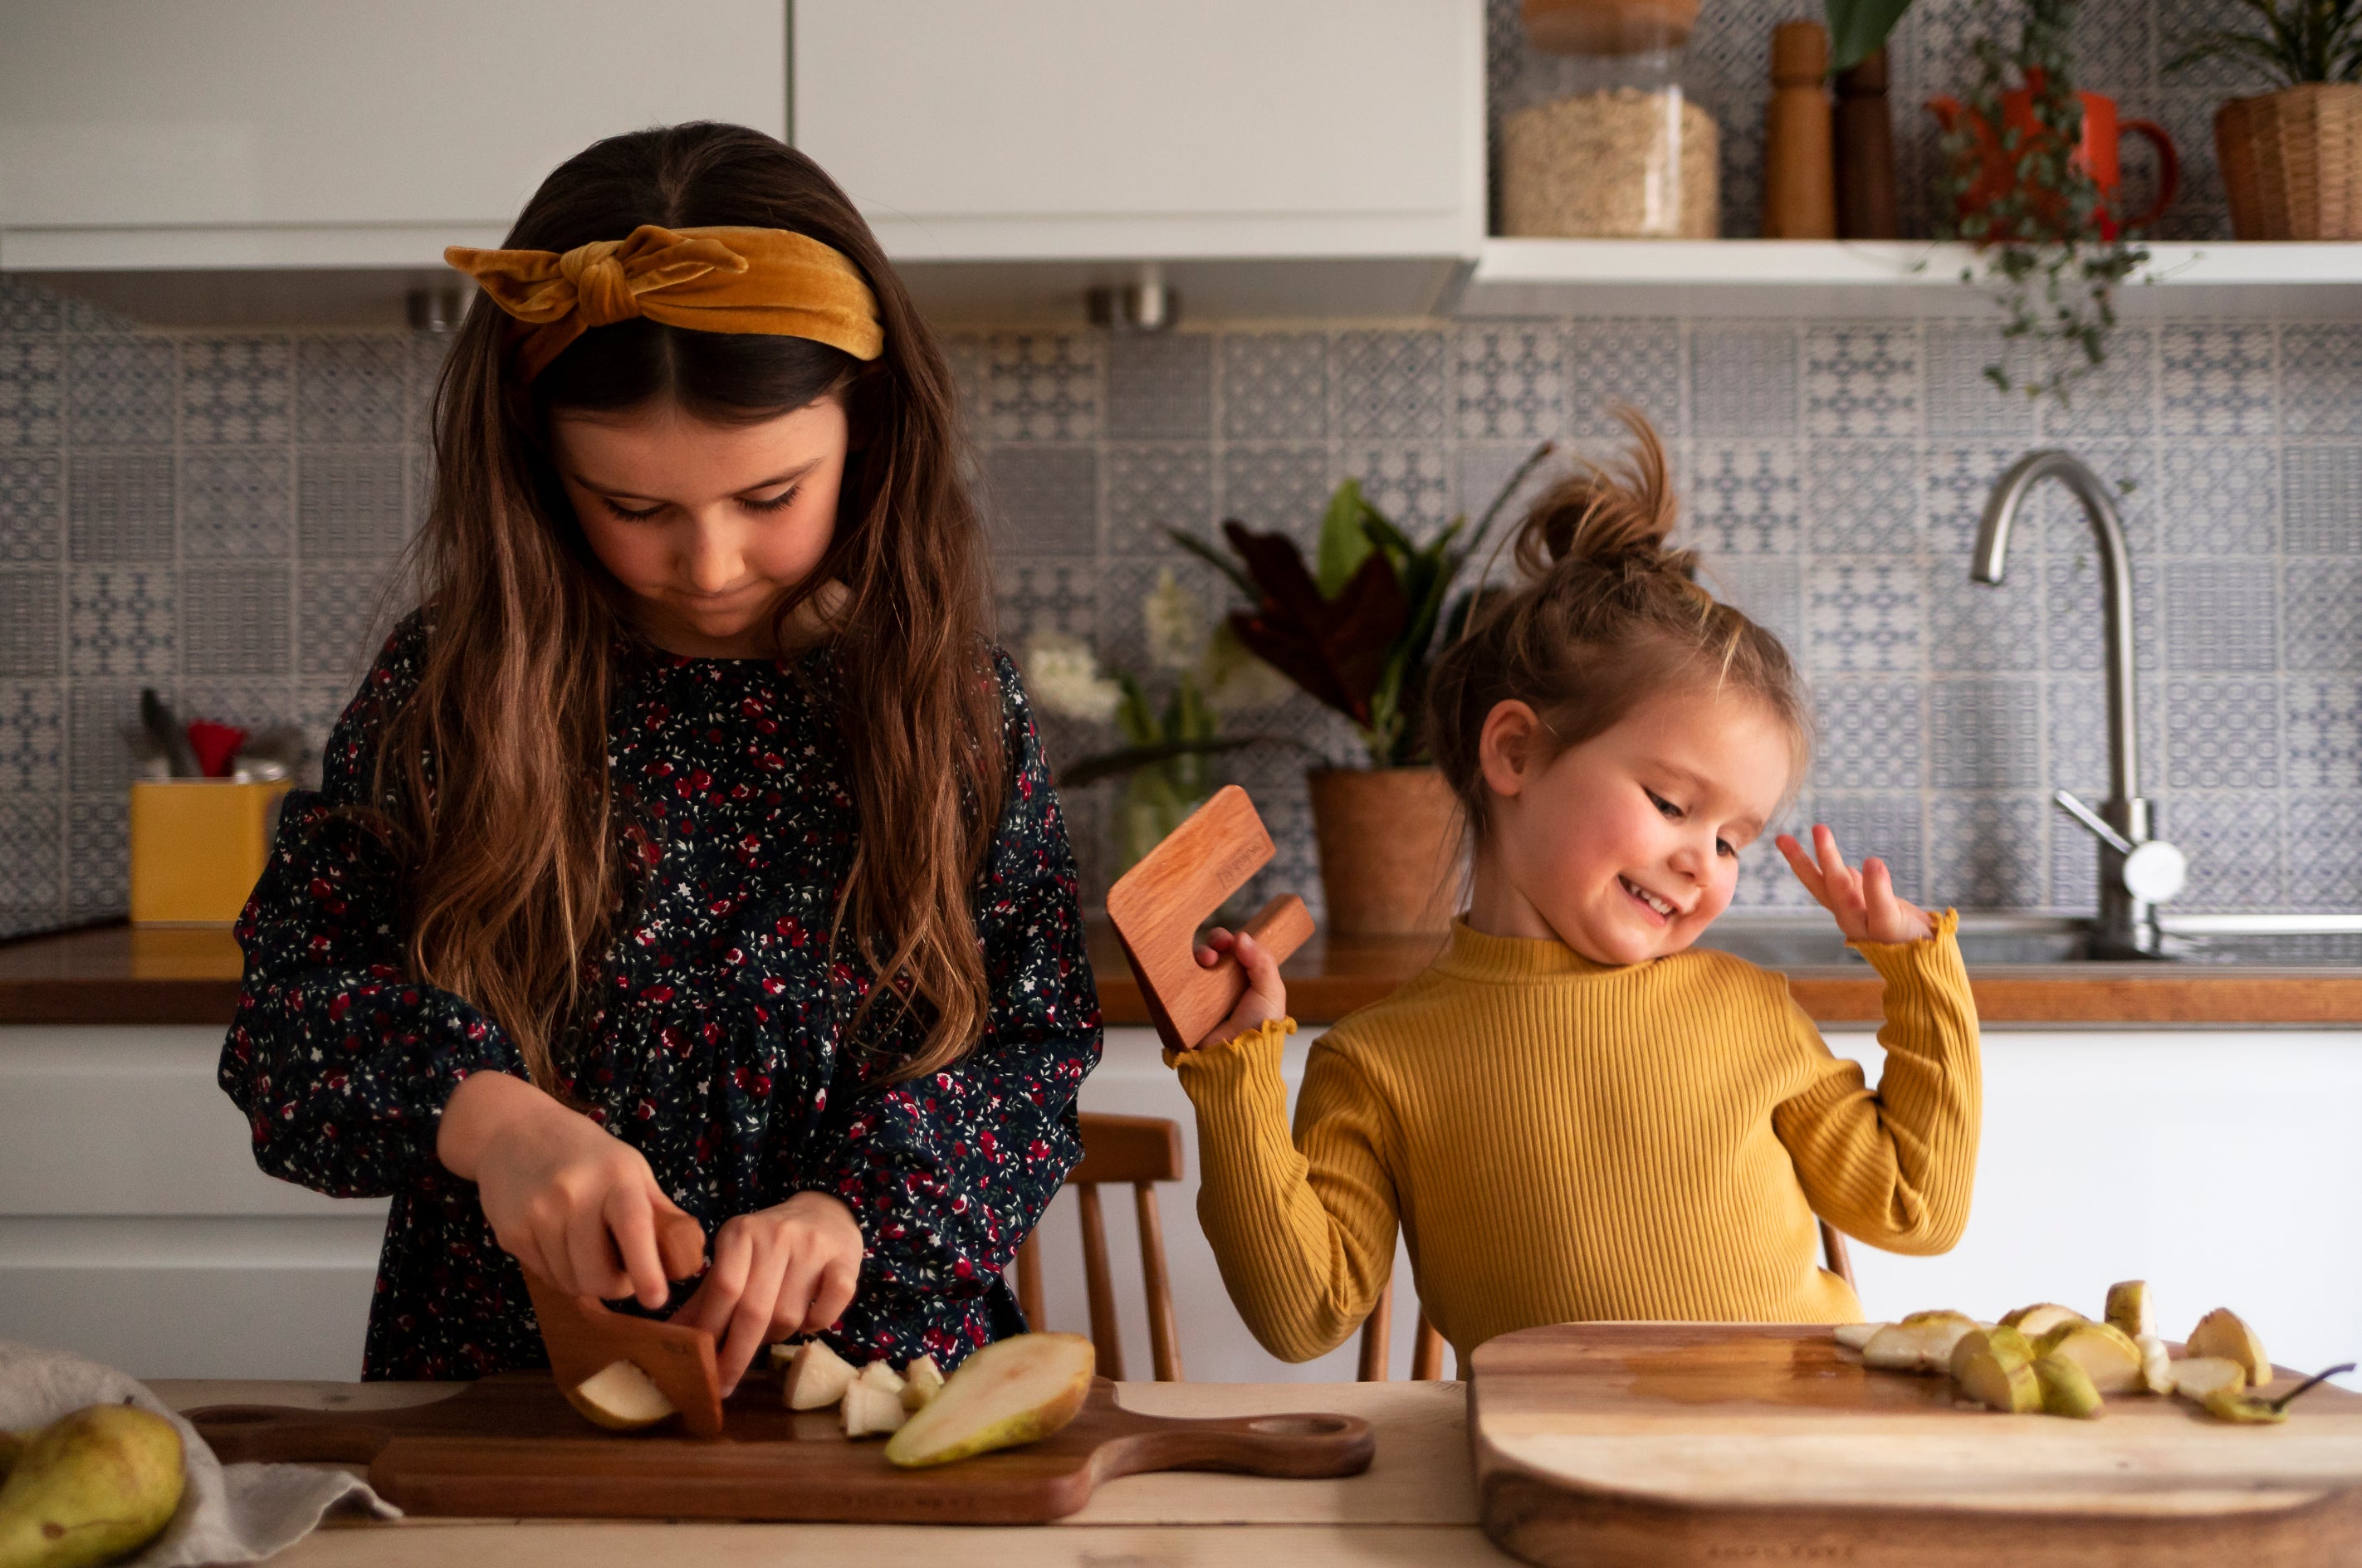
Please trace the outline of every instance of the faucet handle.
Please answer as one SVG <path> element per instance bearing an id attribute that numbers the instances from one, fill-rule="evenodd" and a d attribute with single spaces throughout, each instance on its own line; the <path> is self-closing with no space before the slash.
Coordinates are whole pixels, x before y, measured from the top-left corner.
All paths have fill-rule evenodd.
<path id="1" fill-rule="evenodd" d="M 2053 801 L 2102 842 L 2123 856 L 2121 881 L 2132 897 L 2151 905 L 2168 902 L 2186 888 L 2188 858 L 2178 847 L 2157 838 L 2135 845 L 2084 801 L 2065 790 L 2056 790 Z"/>

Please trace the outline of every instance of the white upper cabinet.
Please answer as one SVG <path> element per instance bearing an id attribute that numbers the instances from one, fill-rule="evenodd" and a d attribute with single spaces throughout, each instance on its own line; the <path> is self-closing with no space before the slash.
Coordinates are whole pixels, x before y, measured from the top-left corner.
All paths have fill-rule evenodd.
<path id="1" fill-rule="evenodd" d="M 437 265 L 444 243 L 493 243 L 547 171 L 602 135 L 691 118 L 732 119 L 780 136 L 787 130 L 786 0 L 0 0 L 0 266 L 40 268 Z"/>
<path id="2" fill-rule="evenodd" d="M 904 259 L 1473 256 L 1485 230 L 1483 0 L 794 0 L 793 137 L 857 202 L 891 253 Z"/>

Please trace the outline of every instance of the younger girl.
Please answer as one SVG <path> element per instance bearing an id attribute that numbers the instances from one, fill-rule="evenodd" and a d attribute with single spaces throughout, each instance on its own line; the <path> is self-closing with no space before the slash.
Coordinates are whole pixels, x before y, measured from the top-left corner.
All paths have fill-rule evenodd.
<path id="1" fill-rule="evenodd" d="M 824 1331 L 857 1361 L 932 1353 L 944 1365 L 1023 1323 L 1000 1274 L 1078 1155 L 1074 1096 L 1098 1055 L 1099 1027 L 1066 836 L 1012 665 L 984 640 L 981 529 L 957 473 L 955 401 L 944 358 L 850 202 L 809 160 L 755 131 L 695 124 L 601 141 L 548 177 L 498 251 L 449 253 L 482 286 L 439 385 L 421 607 L 397 629 L 329 742 L 322 791 L 289 800 L 270 863 L 239 923 L 246 984 L 219 1077 L 248 1118 L 263 1169 L 334 1195 L 393 1197 L 363 1364 L 370 1378 L 452 1378 L 546 1364 L 519 1264 L 566 1289 L 664 1309 L 677 1280 L 702 1277 L 673 1319 L 713 1331 L 727 1387 L 770 1338 Z"/>
<path id="2" fill-rule="evenodd" d="M 1816 1264 L 1816 1214 L 1877 1247 L 1914 1253 L 1948 1250 L 1966 1221 L 1979 1127 L 1978 1026 L 1949 913 L 1936 921 L 1897 898 L 1880 861 L 1848 868 L 1828 829 L 1816 828 L 1816 856 L 1783 836 L 1788 863 L 1886 982 L 1886 1066 L 1878 1093 L 1827 1047 L 1779 976 L 1693 944 L 1732 899 L 1740 856 L 1776 814 L 1805 766 L 1808 723 L 1792 665 L 1775 638 L 1692 581 L 1693 556 L 1664 545 L 1673 519 L 1660 445 L 1636 418 L 1639 450 L 1628 469 L 1572 480 L 1537 504 L 1517 541 L 1525 585 L 1490 606 L 1438 663 L 1428 714 L 1434 754 L 1462 804 L 1474 843 L 1472 902 L 1439 960 L 1385 1000 L 1341 1021 L 1311 1048 L 1291 1143 L 1279 1067 L 1286 997 L 1267 951 L 1237 942 L 1253 987 L 1228 1021 L 1175 1064 L 1198 1112 L 1203 1175 L 1199 1210 L 1234 1301 L 1263 1344 L 1291 1362 L 1321 1354 L 1356 1329 L 1390 1276 L 1397 1224 L 1406 1235 L 1425 1313 L 1462 1354 L 1500 1332 L 1551 1322 L 1610 1319 L 1850 1322 L 1861 1314 L 1851 1289 Z"/>

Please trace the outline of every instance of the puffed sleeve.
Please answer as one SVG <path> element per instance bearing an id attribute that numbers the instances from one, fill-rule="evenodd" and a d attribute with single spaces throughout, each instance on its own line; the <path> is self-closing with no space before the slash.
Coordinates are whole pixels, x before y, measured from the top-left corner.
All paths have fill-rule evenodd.
<path id="1" fill-rule="evenodd" d="M 406 978 L 393 856 L 382 840 L 351 812 L 367 801 L 378 737 L 387 718 L 414 686 L 425 631 L 414 614 L 390 639 L 327 742 L 321 790 L 288 793 L 268 864 L 235 929 L 245 959 L 241 995 L 219 1064 L 218 1082 L 248 1118 L 257 1164 L 268 1174 L 340 1198 L 384 1196 L 444 1176 L 434 1152 L 441 1112 L 454 1088 L 472 1071 L 525 1072 L 513 1043 L 489 1017 L 456 995 Z"/>
<path id="2" fill-rule="evenodd" d="M 857 1297 L 843 1320 L 841 1339 L 866 1353 L 900 1360 L 925 1352 L 947 1367 L 1016 1321 L 1002 1274 L 1081 1154 L 1076 1095 L 1100 1055 L 1101 1030 L 1071 846 L 1015 667 L 998 657 L 1011 772 L 1005 807 L 977 887 L 974 908 L 991 998 L 981 1039 L 964 1060 L 926 1077 L 879 1088 L 862 1080 L 884 1076 L 876 1057 L 850 1050 L 843 1055 L 815 1133 L 798 1154 L 797 1186 L 843 1199 L 859 1220 L 866 1248 Z"/>

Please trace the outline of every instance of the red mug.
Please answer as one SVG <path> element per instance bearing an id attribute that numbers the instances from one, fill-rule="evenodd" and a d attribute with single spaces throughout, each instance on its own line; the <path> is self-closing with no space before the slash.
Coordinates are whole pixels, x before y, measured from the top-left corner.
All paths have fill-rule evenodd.
<path id="1" fill-rule="evenodd" d="M 2091 178 L 2101 194 L 2095 215 L 2103 238 L 2114 241 L 2122 227 L 2146 226 L 2161 215 L 2178 190 L 2179 155 L 2165 127 L 2147 119 L 2118 120 L 2114 100 L 2092 92 L 2076 94 L 2083 111 L 2083 136 L 2070 162 Z M 2136 216 L 2125 217 L 2115 212 L 2120 182 L 2119 141 L 2125 132 L 2149 140 L 2158 159 L 2156 198 L 2150 207 Z M 1989 122 L 1978 116 L 1973 123 L 1981 169 L 1977 180 L 1958 203 L 1963 217 L 1987 205 L 2012 183 L 2014 176 Z M 2040 133 L 2032 109 L 2033 89 L 2026 86 L 2002 94 L 2003 121 L 2023 139 Z M 1926 105 L 1949 134 L 1968 113 L 1955 99 L 1938 96 Z"/>

